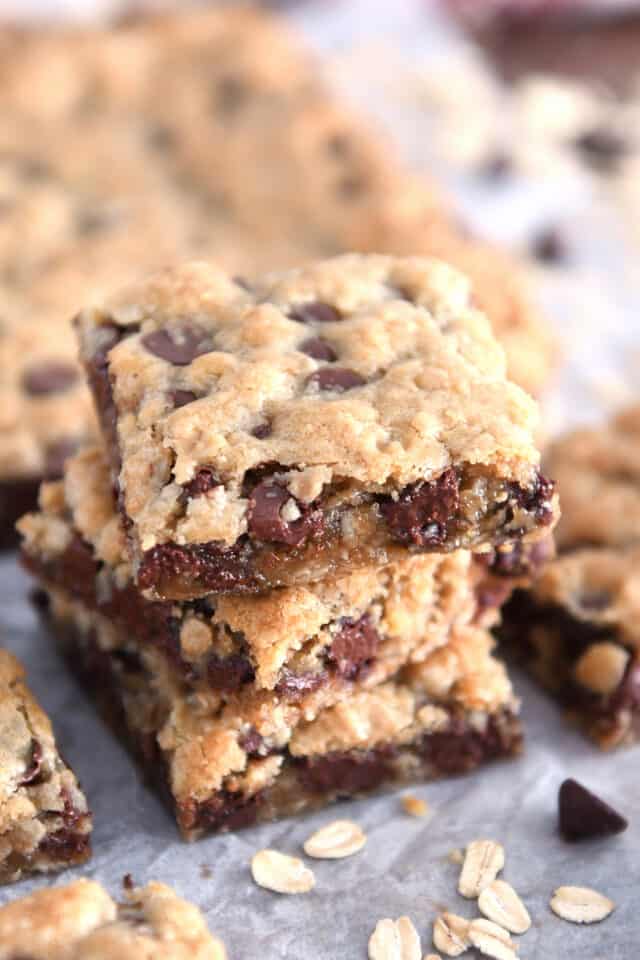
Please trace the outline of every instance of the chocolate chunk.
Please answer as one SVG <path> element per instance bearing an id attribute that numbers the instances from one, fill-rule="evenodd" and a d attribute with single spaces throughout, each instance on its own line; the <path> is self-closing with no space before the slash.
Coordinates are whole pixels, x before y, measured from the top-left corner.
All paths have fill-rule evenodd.
<path id="1" fill-rule="evenodd" d="M 328 342 L 319 337 L 313 337 L 306 340 L 300 345 L 299 350 L 306 355 L 319 361 L 334 362 L 337 358 L 337 354 Z"/>
<path id="2" fill-rule="evenodd" d="M 316 672 L 296 673 L 285 667 L 280 671 L 280 677 L 276 686 L 276 692 L 288 700 L 296 702 L 300 700 L 305 695 L 315 691 L 324 685 L 327 680 L 327 674 L 323 671 Z"/>
<path id="3" fill-rule="evenodd" d="M 338 796 L 349 797 L 359 793 L 374 790 L 393 775 L 392 759 L 394 749 L 384 747 L 367 751 L 333 752 L 322 756 L 304 760 L 301 765 L 301 778 L 306 788 L 323 793 L 335 791 Z"/>
<path id="4" fill-rule="evenodd" d="M 335 664 L 341 676 L 350 681 L 358 679 L 370 664 L 376 653 L 381 638 L 366 614 L 357 620 L 343 619 L 327 654 L 327 658 L 330 662 Z"/>
<path id="5" fill-rule="evenodd" d="M 257 425 L 251 432 L 254 437 L 258 439 L 264 439 L 271 435 L 272 431 L 272 425 L 266 421 Z"/>
<path id="6" fill-rule="evenodd" d="M 183 495 L 187 500 L 207 493 L 214 488 L 221 485 L 216 473 L 210 468 L 200 468 L 190 482 L 183 485 Z"/>
<path id="7" fill-rule="evenodd" d="M 569 253 L 567 243 L 562 233 L 557 228 L 549 227 L 536 235 L 533 239 L 531 246 L 531 252 L 534 258 L 543 263 L 550 264 L 561 264 L 567 261 Z"/>
<path id="8" fill-rule="evenodd" d="M 62 476 L 64 464 L 69 457 L 70 457 L 77 451 L 79 444 L 77 438 L 60 438 L 59 440 L 49 444 L 46 449 L 44 475 L 47 480 L 59 479 Z"/>
<path id="9" fill-rule="evenodd" d="M 207 660 L 207 678 L 210 688 L 218 690 L 236 690 L 245 684 L 253 681 L 256 673 L 247 657 L 237 654 L 224 657 L 220 657 L 212 653 Z"/>
<path id="10" fill-rule="evenodd" d="M 459 478 L 454 468 L 447 468 L 440 477 L 433 481 L 413 484 L 404 489 L 396 501 L 387 496 L 381 503 L 381 511 L 393 536 L 404 543 L 411 543 L 421 547 L 431 547 L 442 546 L 447 540 L 448 525 L 455 516 L 459 508 Z"/>
<path id="11" fill-rule="evenodd" d="M 32 396 L 41 396 L 64 392 L 74 385 L 79 380 L 79 373 L 76 367 L 69 363 L 61 361 L 51 361 L 29 368 L 24 372 L 22 380 L 23 389 Z"/>
<path id="12" fill-rule="evenodd" d="M 264 743 L 264 739 L 258 731 L 252 726 L 247 732 L 241 735 L 238 740 L 240 747 L 248 754 L 257 754 L 263 746 Z"/>
<path id="13" fill-rule="evenodd" d="M 34 785 L 40 782 L 40 776 L 43 757 L 41 744 L 33 737 L 31 742 L 29 763 L 25 772 L 18 782 L 18 786 Z"/>
<path id="14" fill-rule="evenodd" d="M 197 399 L 197 395 L 193 392 L 188 390 L 176 389 L 170 393 L 171 402 L 173 403 L 174 408 L 179 408 L 193 402 Z"/>
<path id="15" fill-rule="evenodd" d="M 312 374 L 308 379 L 309 384 L 316 383 L 321 391 L 329 391 L 342 393 L 354 388 L 365 384 L 366 380 L 355 371 L 348 368 L 324 367 Z"/>
<path id="16" fill-rule="evenodd" d="M 511 156 L 505 150 L 497 150 L 485 161 L 480 170 L 480 175 L 485 179 L 492 182 L 496 182 L 504 180 L 512 171 L 513 164 Z"/>
<path id="17" fill-rule="evenodd" d="M 258 540 L 279 542 L 291 546 L 299 546 L 322 528 L 322 515 L 320 511 L 298 501 L 281 485 L 272 479 L 267 479 L 258 484 L 250 494 L 248 512 L 248 527 L 250 536 Z M 294 520 L 285 520 L 282 515 L 282 507 L 291 500 L 301 515 Z"/>
<path id="18" fill-rule="evenodd" d="M 176 366 L 184 366 L 190 364 L 196 357 L 212 350 L 212 343 L 209 334 L 194 324 L 186 324 L 179 328 L 171 329 L 159 329 L 146 334 L 142 339 L 142 343 L 149 352 Z"/>
<path id="19" fill-rule="evenodd" d="M 148 134 L 147 141 L 152 148 L 163 152 L 172 149 L 176 144 L 177 139 L 175 131 L 163 124 L 158 124 L 151 129 Z"/>
<path id="20" fill-rule="evenodd" d="M 538 472 L 533 487 L 525 488 L 515 482 L 508 485 L 510 501 L 522 508 L 535 517 L 539 525 L 548 525 L 554 517 L 551 507 L 551 500 L 554 492 L 555 484 Z"/>
<path id="21" fill-rule="evenodd" d="M 569 841 L 614 835 L 624 831 L 628 825 L 628 821 L 609 805 L 579 783 L 570 777 L 562 783 L 558 794 L 559 828 L 564 838 Z"/>
<path id="22" fill-rule="evenodd" d="M 595 128 L 580 135 L 574 142 L 575 147 L 582 155 L 587 163 L 597 172 L 607 174 L 615 171 L 628 150 L 628 145 L 616 132 L 603 128 Z"/>
<path id="23" fill-rule="evenodd" d="M 225 114 L 230 115 L 238 112 L 245 104 L 249 96 L 249 89 L 244 79 L 237 75 L 231 74 L 222 78 L 218 84 L 214 93 L 215 104 L 215 108 Z"/>
<path id="24" fill-rule="evenodd" d="M 289 317 L 294 320 L 301 323 L 324 323 L 337 322 L 342 320 L 342 316 L 336 308 L 328 304 L 317 301 L 297 305 L 292 307 L 289 313 Z"/>

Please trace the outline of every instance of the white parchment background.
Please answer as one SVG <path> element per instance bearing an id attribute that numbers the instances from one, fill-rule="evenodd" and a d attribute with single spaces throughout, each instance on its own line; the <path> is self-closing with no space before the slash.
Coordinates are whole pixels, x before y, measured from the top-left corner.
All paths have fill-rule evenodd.
<path id="1" fill-rule="evenodd" d="M 93 861 L 75 874 L 96 877 L 117 895 L 123 874 L 130 871 L 138 883 L 160 878 L 202 907 L 212 928 L 225 940 L 231 960 L 355 960 L 366 957 L 367 939 L 379 917 L 411 916 L 421 934 L 424 954 L 429 952 L 431 921 L 443 906 L 471 917 L 473 905 L 456 895 L 457 868 L 447 861 L 447 853 L 480 836 L 503 841 L 508 857 L 504 875 L 527 901 L 534 927 L 519 943 L 522 960 L 630 960 L 637 956 L 640 931 L 640 748 L 612 755 L 600 755 L 564 724 L 556 708 L 514 669 L 527 735 L 526 757 L 514 763 L 496 765 L 470 777 L 419 787 L 411 791 L 429 801 L 430 815 L 422 821 L 403 814 L 398 793 L 346 805 L 310 817 L 183 845 L 167 812 L 137 778 L 134 765 L 97 718 L 86 698 L 66 673 L 25 599 L 30 584 L 11 556 L 0 560 L 0 639 L 27 663 L 30 683 L 54 721 L 60 745 L 83 781 L 95 818 Z M 551 433 L 570 423 L 600 417 L 608 406 L 632 394 L 639 368 L 640 326 L 633 251 L 621 241 L 623 230 L 617 214 L 589 184 L 528 179 L 497 187 L 448 171 L 432 150 L 433 116 L 418 107 L 405 71 L 427 68 L 433 58 L 458 51 L 460 41 L 425 2 L 409 0 L 320 0 L 288 11 L 314 47 L 331 58 L 330 80 L 391 130 L 411 163 L 433 169 L 444 180 L 477 230 L 519 248 L 530 230 L 549 222 L 567 224 L 572 246 L 572 267 L 539 275 L 539 292 L 563 344 L 564 362 L 544 404 Z M 253 852 L 267 845 L 296 855 L 309 832 L 338 815 L 356 819 L 368 834 L 368 846 L 351 860 L 313 863 L 318 885 L 310 895 L 286 898 L 258 889 L 251 881 L 248 865 Z M 620 838 L 577 846 L 565 845 L 556 834 L 557 785 L 570 774 L 609 798 L 632 822 Z M 547 902 L 556 885 L 591 885 L 616 901 L 617 911 L 601 925 L 584 929 L 566 924 L 551 913 Z M 0 891 L 0 902 L 48 882 L 42 879 Z M 44 4 L 32 2 L 20 6 L 29 13 Z M 73 3 L 59 4 L 56 12 L 66 13 Z M 1 1 L 0 13 L 15 5 Z"/>

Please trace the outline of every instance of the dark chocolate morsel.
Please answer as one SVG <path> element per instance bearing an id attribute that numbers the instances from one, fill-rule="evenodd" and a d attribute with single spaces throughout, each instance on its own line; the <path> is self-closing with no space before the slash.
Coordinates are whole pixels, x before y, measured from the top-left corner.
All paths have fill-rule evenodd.
<path id="1" fill-rule="evenodd" d="M 266 421 L 257 425 L 251 432 L 254 437 L 258 439 L 264 439 L 271 435 L 272 431 L 272 425 Z"/>
<path id="2" fill-rule="evenodd" d="M 300 345 L 299 350 L 306 355 L 319 361 L 334 362 L 337 358 L 337 354 L 331 345 L 326 341 L 319 337 L 313 337 L 306 340 Z"/>
<path id="3" fill-rule="evenodd" d="M 459 508 L 459 478 L 455 469 L 451 467 L 444 471 L 442 475 L 433 481 L 418 482 L 404 489 L 396 501 L 388 497 L 381 502 L 381 511 L 393 536 L 402 542 L 415 544 L 422 547 L 440 546 L 446 542 L 448 523 L 456 514 Z"/>
<path id="4" fill-rule="evenodd" d="M 272 479 L 266 479 L 257 485 L 249 495 L 248 520 L 248 528 L 250 536 L 258 540 L 279 542 L 291 546 L 298 546 L 322 526 L 322 516 L 320 510 L 314 510 L 311 506 L 299 503 L 284 487 Z M 300 514 L 297 519 L 288 521 L 282 517 L 281 512 L 284 505 L 291 500 L 295 503 Z"/>
<path id="5" fill-rule="evenodd" d="M 339 392 L 341 393 L 362 385 L 366 383 L 365 379 L 355 371 L 348 368 L 330 367 L 323 367 L 312 374 L 307 382 L 317 384 L 320 390 L 325 391 Z"/>
<path id="6" fill-rule="evenodd" d="M 252 682 L 255 676 L 254 670 L 247 657 L 237 654 L 224 657 L 220 657 L 212 653 L 207 660 L 207 678 L 210 688 L 217 690 L 235 690 L 247 683 Z"/>
<path id="7" fill-rule="evenodd" d="M 338 310 L 334 307 L 328 304 L 317 301 L 292 306 L 289 314 L 290 318 L 301 323 L 327 323 L 340 321 L 342 317 Z"/>
<path id="8" fill-rule="evenodd" d="M 170 397 L 173 404 L 174 408 L 179 408 L 193 402 L 197 399 L 197 395 L 192 391 L 180 389 L 177 389 L 171 392 Z"/>
<path id="9" fill-rule="evenodd" d="M 371 622 L 368 616 L 364 615 L 357 620 L 345 619 L 341 622 L 339 631 L 335 634 L 326 658 L 335 664 L 340 674 L 347 680 L 356 680 L 374 657 L 378 647 L 380 639 L 378 632 Z"/>
<path id="10" fill-rule="evenodd" d="M 556 228 L 550 227 L 543 230 L 534 237 L 531 246 L 531 252 L 534 258 L 543 263 L 552 264 L 560 264 L 564 262 L 568 259 L 568 248 L 567 243 L 562 233 Z"/>
<path id="11" fill-rule="evenodd" d="M 628 144 L 616 132 L 602 128 L 595 128 L 582 133 L 574 142 L 576 148 L 592 168 L 601 173 L 610 173 L 614 172 L 629 149 Z"/>
<path id="12" fill-rule="evenodd" d="M 203 495 L 212 489 L 220 485 L 220 481 L 214 471 L 210 468 L 200 468 L 190 482 L 183 485 L 183 490 L 184 494 L 188 499 Z"/>
<path id="13" fill-rule="evenodd" d="M 190 364 L 196 357 L 212 350 L 212 343 L 209 334 L 194 324 L 186 324 L 178 328 L 170 329 L 161 328 L 150 332 L 142 337 L 142 343 L 149 352 L 176 366 L 182 366 Z"/>
<path id="14" fill-rule="evenodd" d="M 27 369 L 23 374 L 22 383 L 24 390 L 32 396 L 41 396 L 64 392 L 75 384 L 79 378 L 79 371 L 74 365 L 64 361 L 49 361 Z"/>
<path id="15" fill-rule="evenodd" d="M 573 779 L 568 778 L 561 785 L 558 798 L 559 824 L 560 832 L 566 840 L 573 841 L 617 834 L 624 831 L 628 825 L 628 821 L 604 801 Z"/>

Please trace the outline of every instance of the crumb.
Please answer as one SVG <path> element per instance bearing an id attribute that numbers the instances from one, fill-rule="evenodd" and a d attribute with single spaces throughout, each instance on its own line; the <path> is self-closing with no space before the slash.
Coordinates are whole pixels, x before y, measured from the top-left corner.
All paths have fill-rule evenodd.
<path id="1" fill-rule="evenodd" d="M 408 815 L 419 818 L 423 817 L 428 813 L 429 807 L 426 801 L 411 794 L 402 795 L 401 802 L 404 810 Z"/>

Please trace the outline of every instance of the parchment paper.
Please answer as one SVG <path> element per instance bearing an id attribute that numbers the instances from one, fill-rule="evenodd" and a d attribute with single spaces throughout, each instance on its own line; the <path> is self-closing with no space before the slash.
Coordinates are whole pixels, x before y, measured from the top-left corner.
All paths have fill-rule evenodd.
<path id="1" fill-rule="evenodd" d="M 52 882 L 63 883 L 75 875 L 96 877 L 117 895 L 123 874 L 130 872 L 138 883 L 159 878 L 202 907 L 213 930 L 225 940 L 231 960 L 355 960 L 366 957 L 367 941 L 379 917 L 411 916 L 421 935 L 425 955 L 431 946 L 431 922 L 442 907 L 472 917 L 474 905 L 456 895 L 458 868 L 447 860 L 449 852 L 480 836 L 499 840 L 507 847 L 505 875 L 526 901 L 534 926 L 519 942 L 523 960 L 630 960 L 637 956 L 640 936 L 640 748 L 603 756 L 565 725 L 556 707 L 514 667 L 513 678 L 521 699 L 528 746 L 522 760 L 491 766 L 472 776 L 410 789 L 428 801 L 430 813 L 424 820 L 407 817 L 400 804 L 400 792 L 323 811 L 317 815 L 184 845 L 160 802 L 138 780 L 133 763 L 97 717 L 87 699 L 69 676 L 27 602 L 29 582 L 10 555 L 0 561 L 0 639 L 26 662 L 30 683 L 53 719 L 59 742 L 86 789 L 95 819 L 93 862 L 55 880 L 41 879 L 0 891 L 0 902 Z M 545 401 L 547 427 L 553 432 L 575 421 L 595 419 L 634 390 L 640 329 L 632 252 L 622 244 L 616 214 L 583 189 L 571 192 L 563 183 L 517 183 L 498 189 L 447 172 L 430 153 L 431 117 L 414 102 L 401 69 L 385 73 L 383 57 L 366 76 L 353 68 L 355 44 L 367 57 L 382 46 L 402 68 L 428 65 L 430 57 L 458 49 L 460 41 L 425 3 L 396 0 L 334 1 L 292 7 L 290 13 L 317 49 L 333 57 L 332 81 L 391 129 L 414 166 L 434 165 L 478 230 L 518 247 L 528 227 L 548 219 L 572 224 L 574 263 L 570 269 L 544 272 L 535 279 L 566 351 L 556 384 Z M 318 883 L 312 894 L 295 897 L 277 896 L 253 885 L 248 867 L 252 854 L 266 845 L 298 856 L 309 832 L 339 815 L 355 819 L 369 835 L 366 848 L 352 859 L 312 863 Z M 629 817 L 630 829 L 619 838 L 576 846 L 564 844 L 556 834 L 557 786 L 568 774 L 593 787 Z M 560 921 L 547 908 L 552 891 L 560 884 L 590 885 L 614 899 L 617 911 L 601 925 L 581 928 Z"/>

